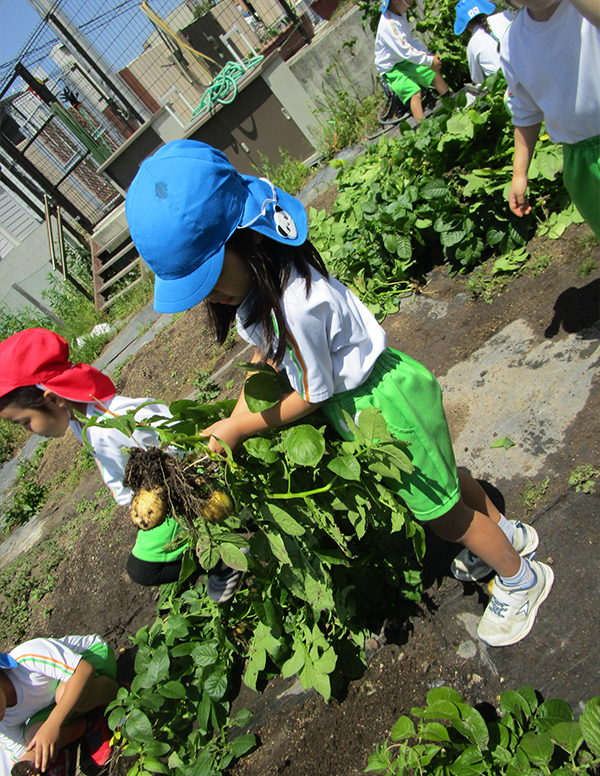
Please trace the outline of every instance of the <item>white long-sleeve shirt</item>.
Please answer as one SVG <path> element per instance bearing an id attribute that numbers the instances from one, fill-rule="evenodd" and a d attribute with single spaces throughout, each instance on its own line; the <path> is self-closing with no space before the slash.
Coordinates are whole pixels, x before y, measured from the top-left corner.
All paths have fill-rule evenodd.
<path id="1" fill-rule="evenodd" d="M 433 66 L 433 57 L 422 42 L 413 36 L 411 28 L 405 15 L 397 15 L 388 11 L 380 16 L 375 45 L 375 65 L 380 76 L 389 71 L 398 63 L 405 60 L 420 65 L 425 65 L 429 67 Z"/>
<path id="2" fill-rule="evenodd" d="M 527 127 L 545 121 L 546 130 L 553 142 L 573 144 L 600 134 L 600 30 L 593 25 L 567 0 L 562 1 L 550 19 L 543 22 L 533 20 L 526 9 L 522 9 L 502 40 L 501 51 L 502 66 L 508 85 L 506 104 L 515 126 Z"/>

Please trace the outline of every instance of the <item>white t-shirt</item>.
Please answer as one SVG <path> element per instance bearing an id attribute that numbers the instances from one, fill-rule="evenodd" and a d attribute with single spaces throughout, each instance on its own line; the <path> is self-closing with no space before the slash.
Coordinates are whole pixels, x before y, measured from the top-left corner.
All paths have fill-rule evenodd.
<path id="1" fill-rule="evenodd" d="M 488 16 L 487 23 L 495 38 L 491 35 L 480 25 L 476 25 L 467 47 L 467 54 L 471 78 L 473 83 L 480 84 L 489 76 L 497 72 L 501 67 L 499 45 L 506 31 L 516 16 L 510 12 L 506 11 Z"/>
<path id="2" fill-rule="evenodd" d="M 522 9 L 502 40 L 501 53 L 502 66 L 508 85 L 506 104 L 512 116 L 514 125 L 526 127 L 545 121 L 546 130 L 554 143 L 574 143 L 600 134 L 600 31 L 586 19 L 579 12 L 568 0 L 562 0 L 551 18 L 544 22 L 533 21 L 526 9 Z"/>
<path id="3" fill-rule="evenodd" d="M 47 638 L 38 638 L 27 641 L 18 646 L 8 654 L 18 662 L 17 668 L 6 669 L 5 672 L 14 686 L 16 694 L 16 706 L 7 707 L 5 715 L 0 724 L 0 766 L 2 770 L 2 776 L 10 776 L 11 767 L 25 753 L 24 724 L 35 714 L 54 702 L 56 690 L 60 682 L 66 682 L 73 674 L 81 659 L 81 655 L 95 643 L 105 643 L 99 635 L 67 636 L 59 639 Z"/>
<path id="4" fill-rule="evenodd" d="M 398 62 L 406 60 L 416 64 L 431 67 L 433 63 L 433 57 L 428 51 L 426 47 L 420 40 L 413 36 L 410 25 L 405 15 L 397 15 L 388 10 L 380 16 L 375 44 L 375 66 L 380 75 L 390 71 Z"/>
<path id="5" fill-rule="evenodd" d="M 158 433 L 152 429 L 136 429 L 132 439 L 119 429 L 94 426 L 87 431 L 88 439 L 94 451 L 94 455 L 104 481 L 118 504 L 128 506 L 131 502 L 133 491 L 121 484 L 128 458 L 122 448 L 130 448 L 140 445 L 143 449 L 159 445 Z M 144 403 L 153 400 L 145 398 L 131 398 L 118 395 L 103 403 L 104 407 L 90 402 L 86 408 L 86 417 L 90 418 L 94 416 L 111 418 L 132 410 Z M 167 418 L 173 417 L 165 404 L 153 403 L 142 408 L 135 414 L 136 420 L 143 420 L 156 416 Z M 77 421 L 71 421 L 70 426 L 78 439 L 82 442 L 82 425 Z"/>
<path id="6" fill-rule="evenodd" d="M 333 278 L 327 279 L 311 267 L 312 285 L 307 299 L 305 281 L 296 274 L 292 275 L 282 299 L 282 308 L 286 322 L 287 346 L 282 365 L 294 390 L 310 403 L 320 403 L 334 395 L 358 387 L 367 379 L 377 359 L 386 347 L 386 333 L 365 306 L 349 289 Z M 242 323 L 248 311 L 248 298 L 240 307 L 237 315 L 238 331 L 244 339 L 259 349 L 264 350 L 260 328 L 257 324 L 246 329 Z"/>

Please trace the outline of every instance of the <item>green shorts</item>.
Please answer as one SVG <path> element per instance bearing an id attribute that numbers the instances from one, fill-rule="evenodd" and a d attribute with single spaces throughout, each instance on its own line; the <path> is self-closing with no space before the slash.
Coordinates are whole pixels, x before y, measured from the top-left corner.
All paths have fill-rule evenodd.
<path id="1" fill-rule="evenodd" d="M 167 563 L 180 559 L 186 549 L 187 543 L 174 550 L 165 550 L 164 548 L 174 541 L 183 529 L 170 514 L 163 523 L 155 528 L 146 531 L 140 530 L 137 535 L 136 541 L 132 550 L 132 555 L 140 560 L 153 563 Z"/>
<path id="2" fill-rule="evenodd" d="M 116 680 L 117 672 L 117 665 L 113 649 L 106 643 L 102 641 L 98 641 L 90 646 L 87 650 L 82 653 L 81 659 L 85 660 L 94 667 L 96 676 L 109 676 L 111 679 Z M 26 722 L 25 729 L 29 728 L 33 724 L 45 721 L 57 704 L 52 703 L 35 714 Z M 74 714 L 72 719 L 76 719 L 81 714 Z"/>
<path id="3" fill-rule="evenodd" d="M 431 68 L 425 65 L 417 65 L 411 62 L 405 60 L 395 65 L 390 71 L 386 72 L 383 76 L 390 87 L 403 103 L 408 103 L 413 95 L 420 91 L 420 86 L 429 87 L 432 83 L 435 76 L 435 71 Z"/>
<path id="4" fill-rule="evenodd" d="M 596 237 L 600 240 L 600 135 L 572 144 L 563 143 L 563 150 L 564 159 L 563 168 L 563 179 L 568 192 L 581 215 L 595 233 Z"/>
<path id="5" fill-rule="evenodd" d="M 357 388 L 334 396 L 320 408 L 343 438 L 352 439 L 351 433 L 342 419 L 340 407 L 355 418 L 365 407 L 375 407 L 380 410 L 391 433 L 398 439 L 410 443 L 406 451 L 415 468 L 412 474 L 403 474 L 398 494 L 416 518 L 421 521 L 433 520 L 447 513 L 460 499 L 460 491 L 455 460 L 443 405 L 441 388 L 435 377 L 421 364 L 400 352 L 387 348 L 378 359 L 369 378 Z"/>

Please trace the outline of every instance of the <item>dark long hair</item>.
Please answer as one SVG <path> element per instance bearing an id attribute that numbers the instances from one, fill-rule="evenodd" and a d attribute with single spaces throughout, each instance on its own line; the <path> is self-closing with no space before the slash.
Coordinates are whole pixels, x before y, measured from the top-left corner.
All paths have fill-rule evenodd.
<path id="1" fill-rule="evenodd" d="M 22 409 L 33 409 L 44 410 L 46 403 L 46 398 L 43 391 L 35 385 L 30 385 L 16 388 L 11 391 L 0 398 L 0 412 L 13 403 Z"/>
<path id="2" fill-rule="evenodd" d="M 300 246 L 289 246 L 262 235 L 257 242 L 257 232 L 248 228 L 236 230 L 225 246 L 237 253 L 249 266 L 254 282 L 251 299 L 250 311 L 243 321 L 245 327 L 258 324 L 263 334 L 265 351 L 261 353 L 263 359 L 280 365 L 285 354 L 286 338 L 286 326 L 281 304 L 281 300 L 293 268 L 305 280 L 307 296 L 311 285 L 311 266 L 328 279 L 328 274 L 322 259 L 312 244 L 307 240 Z M 235 319 L 237 307 L 212 303 L 207 300 L 206 304 L 211 324 L 218 342 L 223 344 Z"/>
<path id="3" fill-rule="evenodd" d="M 491 29 L 488 22 L 488 18 L 486 14 L 480 14 L 470 20 L 469 25 L 473 24 L 472 25 L 471 29 L 474 30 L 475 26 L 479 25 L 483 28 L 485 32 L 493 38 L 496 42 L 498 51 L 500 50 L 500 41 Z"/>

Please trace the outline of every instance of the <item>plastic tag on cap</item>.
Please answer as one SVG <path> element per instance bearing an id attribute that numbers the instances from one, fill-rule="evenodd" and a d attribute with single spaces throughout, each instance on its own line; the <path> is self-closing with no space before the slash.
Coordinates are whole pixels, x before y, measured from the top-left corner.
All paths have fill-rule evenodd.
<path id="1" fill-rule="evenodd" d="M 293 219 L 287 211 L 283 210 L 277 203 L 278 199 L 276 189 L 272 182 L 266 178 L 259 178 L 269 184 L 272 193 L 272 197 L 267 197 L 263 202 L 260 213 L 252 219 L 244 224 L 240 224 L 237 228 L 247 228 L 252 226 L 257 220 L 266 215 L 267 205 L 272 204 L 275 206 L 273 216 L 276 231 L 281 236 L 288 239 L 295 239 L 298 233 L 297 228 Z"/>

